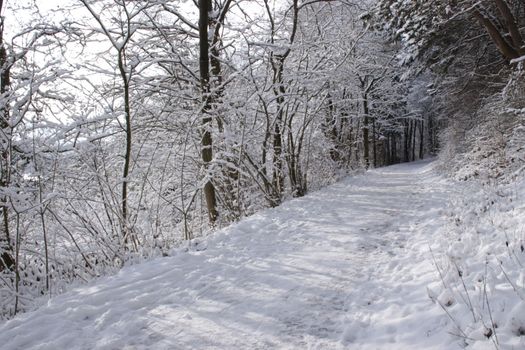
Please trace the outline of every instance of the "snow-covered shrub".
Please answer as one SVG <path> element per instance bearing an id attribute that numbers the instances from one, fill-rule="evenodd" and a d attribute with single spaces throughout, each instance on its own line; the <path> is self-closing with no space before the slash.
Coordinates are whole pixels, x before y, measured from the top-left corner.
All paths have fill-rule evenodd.
<path id="1" fill-rule="evenodd" d="M 464 345 L 472 349 L 499 348 L 503 349 L 520 348 L 525 345 L 525 319 L 523 315 L 525 302 L 525 171 L 525 159 L 522 154 L 525 143 L 523 73 L 519 70 L 514 72 L 509 83 L 503 92 L 485 100 L 483 105 L 475 111 L 476 122 L 469 129 L 463 125 L 463 137 L 454 138 L 454 129 L 450 127 L 445 134 L 448 144 L 441 156 L 441 167 L 457 180 L 466 181 L 464 193 L 457 197 L 448 210 L 450 221 L 447 231 L 446 243 L 439 252 L 434 251 L 440 278 L 429 287 L 429 295 L 454 320 L 451 332 L 459 337 Z"/>

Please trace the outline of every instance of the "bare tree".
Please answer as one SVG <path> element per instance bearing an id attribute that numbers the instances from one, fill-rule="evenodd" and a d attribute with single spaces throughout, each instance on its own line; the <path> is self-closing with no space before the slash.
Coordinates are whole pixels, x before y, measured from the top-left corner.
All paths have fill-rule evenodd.
<path id="1" fill-rule="evenodd" d="M 112 19 L 119 21 L 118 28 L 116 32 L 105 24 L 99 13 L 92 6 L 89 0 L 79 0 L 98 24 L 100 29 L 107 39 L 117 54 L 116 61 L 116 65 L 122 85 L 123 111 L 125 121 L 123 126 L 125 134 L 124 162 L 122 170 L 121 199 L 121 232 L 126 244 L 130 239 L 137 248 L 136 238 L 133 234 L 129 219 L 128 190 L 130 171 L 132 159 L 132 121 L 131 98 L 130 86 L 132 77 L 135 69 L 139 62 L 130 61 L 127 56 L 128 46 L 139 25 L 136 20 L 151 4 L 147 2 L 145 4 L 128 6 L 125 1 L 116 1 L 117 11 L 121 16 L 117 15 Z M 111 8 L 106 8 L 105 11 L 111 11 Z"/>

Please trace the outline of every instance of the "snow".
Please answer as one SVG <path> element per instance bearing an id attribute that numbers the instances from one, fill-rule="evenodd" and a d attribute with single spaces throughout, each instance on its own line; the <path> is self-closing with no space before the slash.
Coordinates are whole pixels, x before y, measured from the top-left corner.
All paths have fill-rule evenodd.
<path id="1" fill-rule="evenodd" d="M 205 239 L 174 251 L 171 256 L 124 268 L 115 276 L 103 278 L 54 298 L 41 308 L 21 315 L 0 325 L 0 342 L 2 350 L 23 349 L 390 349 L 460 349 L 458 339 L 448 334 L 454 324 L 435 300 L 453 307 L 453 294 L 428 287 L 440 279 L 429 248 L 438 250 L 443 231 L 449 221 L 445 210 L 458 188 L 437 175 L 431 162 L 423 161 L 370 171 L 360 176 L 349 178 L 323 190 L 256 214 Z M 524 306 L 519 304 L 513 310 L 516 319 L 522 319 Z"/>
<path id="2" fill-rule="evenodd" d="M 517 64 L 523 62 L 525 62 L 525 55 L 523 56 L 521 56 L 515 59 L 513 59 L 509 62 L 512 64 Z"/>
<path id="3" fill-rule="evenodd" d="M 464 345 L 471 349 L 525 349 L 525 291 L 523 266 L 525 254 L 524 242 L 525 234 L 523 230 L 525 222 L 524 208 L 525 188 L 525 180 L 522 175 L 516 178 L 511 169 L 506 169 L 507 178 L 500 177 L 499 181 L 490 186 L 482 182 L 474 181 L 466 182 L 461 188 L 461 194 L 455 198 L 446 215 L 454 219 L 447 225 L 442 243 L 448 241 L 449 245 L 441 244 L 440 249 L 446 250 L 436 259 L 443 278 L 429 286 L 433 294 L 444 292 L 448 293 L 454 305 L 447 309 L 457 326 L 453 333 L 464 335 Z M 509 182 L 509 177 L 515 178 Z"/>

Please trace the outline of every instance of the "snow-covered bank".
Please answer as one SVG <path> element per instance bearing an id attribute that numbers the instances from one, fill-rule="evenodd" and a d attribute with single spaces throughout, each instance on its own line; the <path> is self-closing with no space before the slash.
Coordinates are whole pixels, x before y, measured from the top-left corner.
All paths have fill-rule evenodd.
<path id="1" fill-rule="evenodd" d="M 469 349 L 525 349 L 525 181 L 523 149 L 525 142 L 525 107 L 523 95 L 525 85 L 523 66 L 509 76 L 504 89 L 489 97 L 485 97 L 475 105 L 469 105 L 466 111 L 449 113 L 453 117 L 442 135 L 443 146 L 437 168 L 460 182 L 460 194 L 452 199 L 446 215 L 451 218 L 441 243 L 434 246 L 441 279 L 429 287 L 429 293 L 443 304 L 447 305 L 446 310 L 454 321 L 454 328 L 451 332 L 459 337 Z M 452 106 L 464 106 L 453 102 Z"/>
<path id="2" fill-rule="evenodd" d="M 429 243 L 440 241 L 448 220 L 444 209 L 455 188 L 435 174 L 429 162 L 418 162 L 371 171 L 360 177 L 350 178 L 326 189 L 252 216 L 187 249 L 175 252 L 173 256 L 126 268 L 116 276 L 102 279 L 52 299 L 48 305 L 4 323 L 0 328 L 1 349 L 339 349 L 456 349 L 459 342 L 447 334 L 451 327 L 451 319 L 428 297 L 426 287 L 438 278 L 429 250 Z"/>
<path id="3" fill-rule="evenodd" d="M 441 279 L 429 286 L 429 294 L 437 299 L 441 305 L 445 306 L 453 322 L 451 333 L 456 334 L 468 349 L 525 349 L 525 225 L 525 179 L 518 177 L 512 181 L 490 182 L 470 181 L 461 186 L 461 194 L 453 200 L 447 214 L 452 220 L 448 224 L 441 242 L 434 245 Z"/>

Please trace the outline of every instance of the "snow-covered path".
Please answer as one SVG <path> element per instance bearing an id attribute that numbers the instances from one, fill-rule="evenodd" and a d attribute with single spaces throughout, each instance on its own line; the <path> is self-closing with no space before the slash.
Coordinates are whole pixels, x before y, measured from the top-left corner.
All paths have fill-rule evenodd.
<path id="1" fill-rule="evenodd" d="M 55 298 L 36 311 L 22 315 L 0 326 L 0 349 L 335 349 L 454 349 L 455 345 L 446 332 L 447 316 L 427 297 L 426 286 L 437 278 L 428 246 L 438 235 L 446 220 L 441 214 L 449 195 L 447 183 L 436 176 L 429 162 L 418 162 L 371 171 L 362 176 L 347 179 L 326 189 L 252 216 L 218 233 L 187 251 L 181 249 L 172 256 L 123 269 L 117 276 L 104 278 Z"/>

